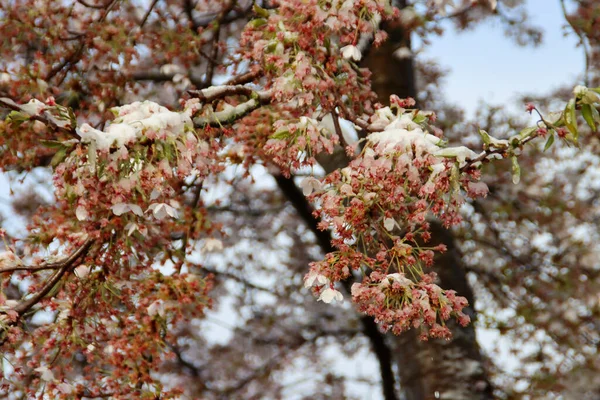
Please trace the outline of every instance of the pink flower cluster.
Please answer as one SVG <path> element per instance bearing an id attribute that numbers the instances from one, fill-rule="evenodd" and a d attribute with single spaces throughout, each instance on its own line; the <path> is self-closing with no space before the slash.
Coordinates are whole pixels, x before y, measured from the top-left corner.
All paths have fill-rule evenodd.
<path id="1" fill-rule="evenodd" d="M 190 118 L 184 113 L 174 113 L 152 102 L 140 102 L 114 109 L 117 118 L 103 131 L 95 129 L 86 124 L 77 129 L 82 141 L 74 145 L 65 161 L 56 167 L 54 178 L 57 199 L 69 205 L 64 209 L 73 209 L 78 221 L 92 230 L 106 227 L 110 223 L 120 232 L 125 231 L 129 235 L 136 231 L 147 233 L 146 224 L 153 220 L 161 220 L 166 217 L 177 217 L 179 189 L 184 178 L 189 177 L 203 178 L 219 168 L 214 161 L 219 147 L 218 142 L 203 140 L 193 129 Z"/>
<path id="2" fill-rule="evenodd" d="M 276 131 L 272 138 L 267 141 L 264 150 L 272 156 L 272 161 L 282 167 L 284 171 L 289 171 L 290 168 L 298 168 L 308 165 L 313 165 L 315 162 L 314 155 L 324 152 L 332 153 L 335 145 L 339 143 L 339 137 L 334 133 L 330 132 L 314 119 L 305 117 L 300 117 L 299 121 L 295 123 L 289 123 L 283 120 L 276 121 L 272 126 Z"/>
<path id="3" fill-rule="evenodd" d="M 352 289 L 352 296 L 360 311 L 372 316 L 379 322 L 384 330 L 392 330 L 394 334 L 399 334 L 411 328 L 421 328 L 421 339 L 426 341 L 429 337 L 436 338 L 450 338 L 451 333 L 444 321 L 454 316 L 462 326 L 466 326 L 471 319 L 461 311 L 467 304 L 466 298 L 455 295 L 455 291 L 449 290 L 445 291 L 434 283 L 435 274 L 431 273 L 422 275 L 421 280 L 417 282 L 407 278 L 403 273 L 396 273 L 385 275 L 378 272 L 374 272 L 362 282 L 353 284 Z"/>
<path id="4" fill-rule="evenodd" d="M 458 159 L 439 156 L 442 144 L 438 137 L 427 133 L 417 121 L 423 120 L 418 113 L 407 113 L 397 106 L 394 111 L 386 107 L 373 117 L 371 124 L 382 124 L 383 130 L 370 135 L 361 154 L 346 167 L 327 176 L 320 182 L 307 181 L 304 185 L 308 192 L 316 191 L 308 197 L 317 204 L 316 215 L 321 218 L 320 229 L 332 229 L 334 236 L 333 243 L 337 249 L 323 260 L 312 264 L 309 276 L 321 276 L 332 286 L 334 282 L 347 279 L 353 270 L 362 272 L 365 280 L 353 287 L 353 297 L 359 308 L 398 333 L 412 326 L 422 328 L 425 336 L 448 337 L 449 332 L 442 322 L 454 315 L 463 325 L 469 318 L 460 311 L 468 302 L 451 291 L 445 291 L 433 283 L 434 276 L 425 272 L 425 268 L 433 266 L 435 252 L 446 251 L 445 245 L 427 246 L 430 237 L 428 217 L 433 214 L 447 226 L 460 223 L 459 208 L 463 201 L 461 186 L 470 196 L 485 195 L 487 188 L 485 184 L 470 181 L 474 174 L 459 176 Z"/>

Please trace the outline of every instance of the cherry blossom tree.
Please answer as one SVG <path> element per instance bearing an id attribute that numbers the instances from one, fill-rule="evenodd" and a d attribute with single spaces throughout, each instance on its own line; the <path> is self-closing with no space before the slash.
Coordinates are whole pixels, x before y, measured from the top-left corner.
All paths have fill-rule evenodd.
<path id="1" fill-rule="evenodd" d="M 8 398 L 278 398 L 287 394 L 284 376 L 307 362 L 317 373 L 310 397 L 345 398 L 357 395 L 347 389 L 348 380 L 327 366 L 325 349 L 350 359 L 369 346 L 379 369 L 368 385 L 381 384 L 385 399 L 398 399 L 398 385 L 408 398 L 513 398 L 528 393 L 548 397 L 570 390 L 585 396 L 600 390 L 587 381 L 597 369 L 597 274 L 593 263 L 598 241 L 584 236 L 596 223 L 593 184 L 572 187 L 568 179 L 596 161 L 595 140 L 600 90 L 593 88 L 597 45 L 597 5 L 578 1 L 574 13 L 565 8 L 568 23 L 580 39 L 588 61 L 585 83 L 547 101 L 533 100 L 526 108 L 539 122 L 527 128 L 491 113 L 478 128 L 479 144 L 448 143 L 462 127 L 445 120 L 446 137 L 434 109 L 452 114 L 432 92 L 418 92 L 416 76 L 427 77 L 434 67 L 414 64 L 410 35 L 441 34 L 441 20 L 452 19 L 461 30 L 485 18 L 499 18 L 518 42 L 536 44 L 540 33 L 519 18 L 521 2 L 471 1 L 308 1 L 40 1 L 18 0 L 1 3 L 0 107 L 6 112 L 0 126 L 0 168 L 15 180 L 43 172 L 51 176 L 52 201 L 33 203 L 24 232 L 2 231 L 5 249 L 0 255 L 0 342 L 3 352 L 2 394 Z M 494 371 L 475 341 L 475 299 L 466 271 L 474 275 L 476 289 L 486 301 L 486 323 L 521 342 L 535 338 L 541 360 L 523 360 L 521 377 Z M 221 306 L 228 299 L 235 302 L 241 322 L 228 345 L 213 345 L 203 334 L 207 310 Z M 582 164 L 553 175 L 544 163 L 568 161 L 576 144 Z M 491 258 L 499 262 L 481 268 Z M 514 387 L 526 381 L 526 391 Z"/>

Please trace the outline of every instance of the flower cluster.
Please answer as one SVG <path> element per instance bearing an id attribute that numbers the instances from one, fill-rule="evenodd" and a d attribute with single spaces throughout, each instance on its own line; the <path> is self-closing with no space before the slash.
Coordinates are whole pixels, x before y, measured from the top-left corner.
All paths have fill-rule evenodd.
<path id="1" fill-rule="evenodd" d="M 364 38 L 373 38 L 377 44 L 385 37 L 377 28 L 381 19 L 390 17 L 394 12 L 388 1 L 376 0 L 363 1 L 358 4 L 351 0 L 326 2 L 315 0 L 293 0 L 279 3 L 277 9 L 265 10 L 255 7 L 258 18 L 251 21 L 243 32 L 240 44 L 242 56 L 256 64 L 260 65 L 266 79 L 265 89 L 272 93 L 272 112 L 279 119 L 271 140 L 267 145 L 269 155 L 276 155 L 275 162 L 286 170 L 314 163 L 313 157 L 319 152 L 331 150 L 337 139 L 331 130 L 319 129 L 316 122 L 309 120 L 310 115 L 317 120 L 331 112 L 343 102 L 345 109 L 354 116 L 372 112 L 375 97 L 370 88 L 368 71 L 354 64 L 362 58 L 357 43 Z"/>
<path id="2" fill-rule="evenodd" d="M 337 135 L 327 129 L 317 120 L 302 116 L 297 123 L 289 123 L 283 120 L 276 121 L 273 126 L 276 130 L 274 135 L 267 142 L 265 146 L 265 151 L 272 155 L 272 160 L 286 171 L 289 167 L 294 168 L 299 168 L 304 165 L 313 165 L 315 162 L 314 155 L 324 152 L 332 153 L 335 145 L 339 143 L 339 139 Z"/>
<path id="3" fill-rule="evenodd" d="M 402 273 L 394 273 L 386 275 L 377 272 L 373 272 L 370 277 L 366 278 L 363 282 L 352 284 L 352 296 L 360 311 L 372 316 L 381 324 L 384 330 L 392 330 L 394 334 L 399 334 L 411 328 L 422 328 L 421 339 L 425 340 L 429 337 L 436 338 L 449 338 L 452 334 L 444 322 L 454 315 L 460 324 L 464 326 L 469 323 L 470 318 L 461 311 L 467 304 L 466 299 L 457 295 L 453 290 L 444 290 L 434 283 L 435 274 L 424 274 L 419 282 L 409 279 Z"/>
<path id="4" fill-rule="evenodd" d="M 438 327 L 436 314 L 441 322 L 454 314 L 464 323 L 465 319 L 460 312 L 466 301 L 440 289 L 423 269 L 433 265 L 435 252 L 445 252 L 445 245 L 427 246 L 430 237 L 428 217 L 435 214 L 447 227 L 460 222 L 459 207 L 463 201 L 460 187 L 472 195 L 485 195 L 487 188 L 484 183 L 476 182 L 468 174 L 460 175 L 460 167 L 466 165 L 466 160 L 475 158 L 476 154 L 465 148 L 444 148 L 440 138 L 425 131 L 427 118 L 419 112 L 409 112 L 397 106 L 380 108 L 370 121 L 371 126 L 383 129 L 368 136 L 363 152 L 346 167 L 329 175 L 320 182 L 314 178 L 308 178 L 303 184 L 304 191 L 318 206 L 316 213 L 321 219 L 320 228 L 334 231 L 333 243 L 339 251 L 331 253 L 322 261 L 313 263 L 307 280 L 314 276 L 329 280 L 328 284 L 348 278 L 352 270 L 360 270 L 366 277 L 363 283 L 355 288 L 353 296 L 359 308 L 398 331 L 406 329 L 410 326 L 430 326 L 424 332 L 431 336 L 447 337 L 446 330 Z M 404 288 L 402 302 L 392 301 L 388 287 L 392 283 L 394 288 Z M 392 277 L 389 282 L 382 278 L 387 275 Z M 444 306 L 452 302 L 451 311 Z"/>
<path id="5" fill-rule="evenodd" d="M 190 176 L 202 179 L 215 167 L 212 161 L 218 148 L 199 137 L 195 131 L 188 113 L 176 113 L 148 100 L 112 109 L 117 117 L 103 130 L 98 130 L 85 123 L 76 130 L 81 139 L 79 143 L 67 143 L 69 155 L 56 169 L 54 177 L 57 198 L 68 203 L 75 211 L 76 218 L 83 223 L 92 224 L 100 223 L 104 228 L 110 221 L 131 235 L 135 231 L 146 233 L 144 222 L 153 218 L 156 222 L 168 217 L 177 218 L 179 203 L 175 198 L 178 186 L 183 179 Z"/>

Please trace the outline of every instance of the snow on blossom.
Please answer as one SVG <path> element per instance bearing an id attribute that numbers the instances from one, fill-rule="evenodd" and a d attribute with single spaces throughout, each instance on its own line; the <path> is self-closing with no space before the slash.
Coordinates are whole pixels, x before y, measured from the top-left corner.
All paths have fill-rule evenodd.
<path id="1" fill-rule="evenodd" d="M 340 51 L 344 59 L 351 59 L 355 61 L 360 61 L 362 57 L 361 51 L 356 46 L 352 45 L 348 45 L 341 48 Z"/>
<path id="2" fill-rule="evenodd" d="M 108 150 L 115 143 L 119 148 L 129 143 L 137 138 L 137 132 L 135 128 L 126 124 L 111 124 L 105 132 L 94 128 L 85 122 L 76 131 L 84 143 L 95 142 L 98 150 Z"/>
<path id="3" fill-rule="evenodd" d="M 580 85 L 577 85 L 573 90 L 573 94 L 577 97 L 581 98 L 582 97 L 588 92 L 588 88 L 584 86 Z"/>
<path id="4" fill-rule="evenodd" d="M 334 289 L 330 288 L 326 288 L 326 289 L 322 291 L 318 299 L 318 301 L 322 301 L 325 303 L 331 303 L 334 301 L 341 302 L 343 301 L 343 297 L 342 293 Z"/>
<path id="5" fill-rule="evenodd" d="M 164 219 L 167 215 L 173 218 L 177 218 L 178 214 L 177 209 L 165 203 L 152 203 L 145 212 L 152 211 L 154 217 L 160 220 Z"/>
<path id="6" fill-rule="evenodd" d="M 310 288 L 316 285 L 318 286 L 327 284 L 329 283 L 329 279 L 323 275 L 317 273 L 313 271 L 311 271 L 305 278 L 305 282 L 304 284 L 305 288 Z"/>
<path id="7" fill-rule="evenodd" d="M 36 99 L 32 99 L 27 103 L 23 105 L 20 106 L 21 111 L 29 115 L 30 116 L 36 116 L 40 114 L 46 107 L 46 105 L 42 102 Z"/>
<path id="8" fill-rule="evenodd" d="M 135 215 L 139 216 L 143 216 L 143 212 L 140 206 L 133 204 L 121 203 L 117 203 L 112 206 L 111 209 L 114 214 L 118 216 L 130 211 L 134 213 Z"/>
<path id="9" fill-rule="evenodd" d="M 187 129 L 192 127 L 192 122 L 189 116 L 184 113 L 173 112 L 162 106 L 150 101 L 137 102 L 111 109 L 118 115 L 104 131 L 93 128 L 88 124 L 84 124 L 77 129 L 77 133 L 85 143 L 95 142 L 98 150 L 108 150 L 114 143 L 118 147 L 124 146 L 144 136 L 146 131 L 161 132 L 165 134 L 176 136 L 182 135 Z"/>
<path id="10" fill-rule="evenodd" d="M 41 366 L 37 368 L 36 367 L 35 371 L 41 373 L 41 379 L 46 382 L 54 380 L 54 375 L 52 371 L 46 366 Z"/>
<path id="11" fill-rule="evenodd" d="M 421 152 L 428 153 L 433 153 L 439 150 L 440 139 L 433 135 L 425 133 L 423 130 L 419 129 L 408 130 L 404 129 L 391 129 L 370 134 L 366 139 L 377 153 L 382 154 L 392 153 L 399 150 L 403 150 L 407 151 L 411 150 L 413 145 Z"/>
<path id="12" fill-rule="evenodd" d="M 467 160 L 471 160 L 476 158 L 479 155 L 472 150 L 464 146 L 460 146 L 456 147 L 450 147 L 438 150 L 434 155 L 440 157 L 456 158 L 456 160 L 459 164 L 460 167 L 464 166 Z"/>

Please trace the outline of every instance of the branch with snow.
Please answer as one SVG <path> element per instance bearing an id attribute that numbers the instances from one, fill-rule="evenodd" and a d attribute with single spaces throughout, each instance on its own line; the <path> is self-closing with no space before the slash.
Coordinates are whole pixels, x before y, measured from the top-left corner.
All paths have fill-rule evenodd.
<path id="1" fill-rule="evenodd" d="M 7 108 L 21 114 L 9 116 L 13 119 L 19 119 L 24 120 L 28 119 L 41 122 L 57 131 L 64 133 L 70 136 L 77 136 L 75 129 L 74 116 L 69 115 L 70 111 L 66 108 L 55 104 L 53 99 L 49 99 L 50 106 L 36 99 L 32 99 L 28 103 L 21 105 L 18 104 L 11 99 L 6 97 L 0 97 L 0 107 Z"/>

